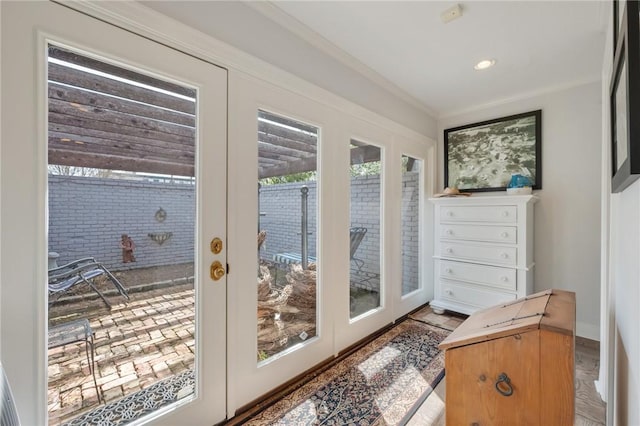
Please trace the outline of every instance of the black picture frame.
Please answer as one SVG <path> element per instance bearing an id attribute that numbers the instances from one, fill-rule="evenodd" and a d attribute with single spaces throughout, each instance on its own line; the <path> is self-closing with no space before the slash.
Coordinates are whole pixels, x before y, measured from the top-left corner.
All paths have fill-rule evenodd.
<path id="1" fill-rule="evenodd" d="M 542 181 L 541 147 L 542 141 L 542 109 L 527 112 L 461 126 L 444 130 L 444 173 L 445 187 L 458 187 L 461 191 L 474 192 L 505 191 L 512 174 L 522 174 L 529 177 L 533 183 L 533 189 L 542 189 Z"/>
<path id="2" fill-rule="evenodd" d="M 625 1 L 620 4 L 624 3 L 624 9 L 619 33 L 614 26 L 614 33 L 618 33 L 613 64 L 613 70 L 610 83 L 611 151 L 611 193 L 619 193 L 640 177 L 640 121 L 629 119 L 633 117 L 637 117 L 640 112 L 640 78 L 636 77 L 640 74 L 640 11 L 637 1 Z"/>
<path id="3" fill-rule="evenodd" d="M 622 22 L 621 21 L 623 16 L 624 10 L 624 0 L 613 0 L 613 54 L 615 58 L 616 49 L 618 40 L 619 40 Z"/>

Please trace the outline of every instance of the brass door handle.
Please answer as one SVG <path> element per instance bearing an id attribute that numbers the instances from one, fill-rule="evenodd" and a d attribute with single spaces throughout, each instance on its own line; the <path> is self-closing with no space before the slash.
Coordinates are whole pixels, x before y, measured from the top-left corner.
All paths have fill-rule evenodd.
<path id="1" fill-rule="evenodd" d="M 211 241 L 210 246 L 211 252 L 214 254 L 218 254 L 222 251 L 223 245 L 222 241 L 220 238 L 216 237 Z"/>
<path id="2" fill-rule="evenodd" d="M 221 279 L 225 274 L 226 273 L 225 269 L 221 263 L 220 262 L 216 260 L 211 264 L 210 269 L 210 276 L 212 280 L 217 281 Z"/>

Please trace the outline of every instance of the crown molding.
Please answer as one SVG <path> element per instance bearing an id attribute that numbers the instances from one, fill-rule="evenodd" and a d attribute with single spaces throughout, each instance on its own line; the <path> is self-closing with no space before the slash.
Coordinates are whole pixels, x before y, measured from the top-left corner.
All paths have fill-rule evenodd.
<path id="1" fill-rule="evenodd" d="M 332 92 L 317 86 L 293 74 L 241 50 L 152 9 L 136 1 L 97 1 L 75 0 L 50 0 L 59 4 L 152 40 L 219 67 L 243 73 L 264 82 L 275 85 L 342 112 L 350 114 L 358 118 L 385 128 L 411 140 L 415 140 L 430 144 L 436 144 L 433 139 L 406 126 L 370 110 L 358 104 L 343 98 Z"/>
<path id="2" fill-rule="evenodd" d="M 426 105 L 363 63 L 353 56 L 348 53 L 277 6 L 277 3 L 270 1 L 251 1 L 243 0 L 243 3 L 252 8 L 274 22 L 292 33 L 297 37 L 305 41 L 324 53 L 332 57 L 341 63 L 409 104 L 434 117 L 438 115 L 436 111 Z"/>
<path id="3" fill-rule="evenodd" d="M 599 82 L 602 80 L 600 76 L 596 77 L 591 77 L 573 81 L 569 83 L 545 87 L 545 88 L 522 93 L 511 97 L 507 97 L 486 103 L 458 110 L 449 111 L 437 117 L 438 122 L 451 118 L 492 108 L 494 108 L 511 103 L 525 100 L 552 93 L 567 90 L 576 87 Z"/>

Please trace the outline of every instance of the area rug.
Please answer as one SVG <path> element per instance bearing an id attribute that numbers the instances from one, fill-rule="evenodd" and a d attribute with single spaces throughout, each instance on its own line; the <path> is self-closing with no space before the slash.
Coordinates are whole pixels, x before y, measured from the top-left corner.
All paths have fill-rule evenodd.
<path id="1" fill-rule="evenodd" d="M 437 346 L 450 332 L 418 321 L 407 319 L 312 380 L 248 420 L 245 424 L 255 426 L 278 425 L 391 425 L 404 424 L 444 376 L 444 355 Z"/>
<path id="2" fill-rule="evenodd" d="M 61 425 L 64 426 L 84 426 L 88 425 L 111 426 L 118 426 L 127 424 L 155 411 L 162 407 L 177 401 L 181 391 L 195 389 L 195 377 L 193 369 L 187 369 L 181 373 L 161 381 L 112 403 L 102 406 Z"/>

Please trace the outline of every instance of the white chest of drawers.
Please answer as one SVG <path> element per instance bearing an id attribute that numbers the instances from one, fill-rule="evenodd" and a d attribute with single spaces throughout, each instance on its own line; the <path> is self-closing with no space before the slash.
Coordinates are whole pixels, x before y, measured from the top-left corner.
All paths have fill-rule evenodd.
<path id="1" fill-rule="evenodd" d="M 480 309 L 517 299 L 533 292 L 533 233 L 534 205 L 538 198 L 532 195 L 510 195 L 489 196 L 475 195 L 470 197 L 442 198 L 430 198 L 435 207 L 434 276 L 434 299 L 430 304 L 435 313 L 442 313 L 445 309 L 466 314 L 470 314 Z"/>

